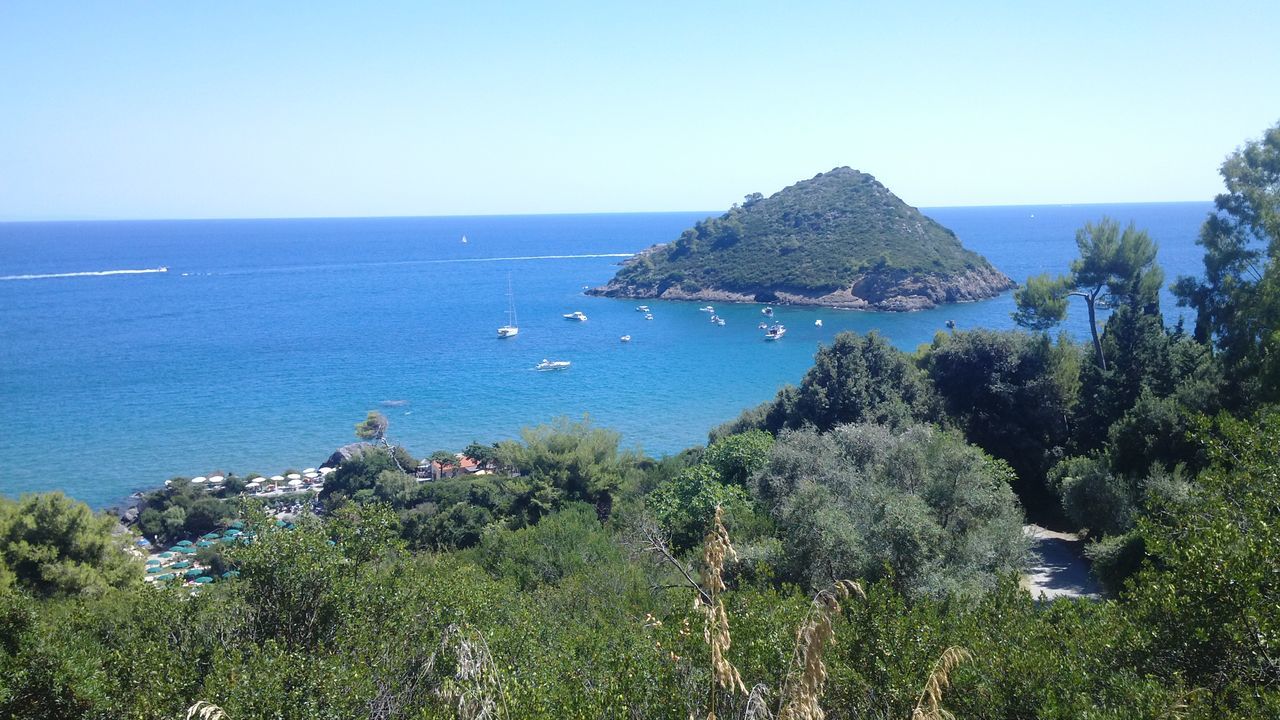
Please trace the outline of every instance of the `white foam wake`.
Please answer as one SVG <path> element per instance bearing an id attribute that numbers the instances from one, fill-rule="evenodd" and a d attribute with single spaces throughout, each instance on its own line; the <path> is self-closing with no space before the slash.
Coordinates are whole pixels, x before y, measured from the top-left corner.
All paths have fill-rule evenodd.
<path id="1" fill-rule="evenodd" d="M 85 277 L 162 273 L 168 272 L 168 267 L 157 267 L 159 268 L 135 269 L 128 269 L 63 273 L 12 275 L 0 276 L 0 281 L 33 280 L 62 278 Z"/>

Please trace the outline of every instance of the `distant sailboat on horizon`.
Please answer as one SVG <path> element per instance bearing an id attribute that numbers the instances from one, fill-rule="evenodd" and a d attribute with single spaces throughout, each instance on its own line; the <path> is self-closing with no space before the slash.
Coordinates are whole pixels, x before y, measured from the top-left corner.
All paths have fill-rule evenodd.
<path id="1" fill-rule="evenodd" d="M 461 244 L 468 244 L 468 239 L 466 235 L 464 233 L 461 238 Z"/>
<path id="2" fill-rule="evenodd" d="M 517 335 L 519 331 L 514 304 L 510 273 L 508 276 L 508 291 L 507 295 L 508 301 L 507 320 L 507 324 L 498 329 L 498 338 L 509 338 Z"/>

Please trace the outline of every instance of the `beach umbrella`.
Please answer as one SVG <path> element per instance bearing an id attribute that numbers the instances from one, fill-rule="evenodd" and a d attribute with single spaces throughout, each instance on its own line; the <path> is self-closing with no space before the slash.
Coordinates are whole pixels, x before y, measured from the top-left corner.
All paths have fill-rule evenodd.
<path id="1" fill-rule="evenodd" d="M 147 567 L 146 572 L 149 574 L 153 574 L 160 573 L 164 570 L 163 566 L 156 565 Z"/>
<path id="2" fill-rule="evenodd" d="M 201 576 L 194 578 L 194 582 L 200 584 L 206 584 L 214 582 L 214 578 L 207 576 Z"/>
<path id="3" fill-rule="evenodd" d="M 214 539 L 219 537 L 219 533 L 215 531 L 210 532 L 205 534 L 200 537 L 203 539 Z"/>
<path id="4" fill-rule="evenodd" d="M 334 471 L 334 468 L 330 467 L 321 467 L 318 472 L 323 475 L 326 475 Z"/>
<path id="5" fill-rule="evenodd" d="M 182 547 L 186 547 L 192 545 L 192 541 L 188 540 L 183 540 L 176 543 L 176 546 Z"/>
<path id="6" fill-rule="evenodd" d="M 295 478 L 288 481 L 288 485 L 291 487 L 299 487 L 303 485 L 302 479 Z"/>
<path id="7" fill-rule="evenodd" d="M 275 475 L 269 479 L 273 482 L 280 482 L 285 480 L 284 476 L 279 475 Z"/>
<path id="8" fill-rule="evenodd" d="M 236 538 L 233 536 L 225 536 L 219 539 L 219 543 L 228 544 L 234 542 Z"/>
<path id="9" fill-rule="evenodd" d="M 203 574 L 204 570 L 197 568 L 193 568 L 184 572 L 184 576 L 188 578 L 193 578 L 198 577 Z"/>
<path id="10" fill-rule="evenodd" d="M 229 579 L 239 577 L 240 573 L 234 570 L 228 570 L 221 575 L 225 579 Z"/>
<path id="11" fill-rule="evenodd" d="M 202 484 L 207 482 L 207 478 L 203 476 L 199 476 L 191 479 L 190 482 L 194 484 Z"/>
<path id="12" fill-rule="evenodd" d="M 301 479 L 301 475 L 297 473 L 290 473 L 287 477 L 288 479 L 293 480 L 297 480 Z"/>
<path id="13" fill-rule="evenodd" d="M 243 531 L 235 528 L 227 529 L 223 534 L 224 536 L 233 537 L 242 534 Z"/>
<path id="14" fill-rule="evenodd" d="M 310 473 L 315 472 L 318 470 L 317 469 L 313 467 L 309 467 L 304 469 L 303 473 Z"/>
<path id="15" fill-rule="evenodd" d="M 185 560 L 175 563 L 170 567 L 173 569 L 183 569 L 188 568 L 192 566 L 192 562 Z"/>
<path id="16" fill-rule="evenodd" d="M 158 581 L 167 581 L 175 579 L 175 575 L 171 573 L 167 573 L 165 574 L 159 575 L 154 578 Z"/>
<path id="17" fill-rule="evenodd" d="M 225 477 L 220 475 L 216 475 L 208 478 L 209 483 L 220 483 L 224 481 Z"/>
<path id="18" fill-rule="evenodd" d="M 261 487 L 261 483 L 257 481 L 253 481 L 246 484 L 245 488 L 256 488 Z"/>
<path id="19" fill-rule="evenodd" d="M 278 527 L 285 527 L 286 523 L 282 520 L 277 519 L 274 524 Z"/>
<path id="20" fill-rule="evenodd" d="M 151 558 L 146 561 L 146 565 L 150 566 L 155 565 L 159 565 L 163 563 L 157 558 Z"/>
<path id="21" fill-rule="evenodd" d="M 158 557 L 164 559 L 168 559 L 174 557 L 174 553 L 170 551 L 159 553 Z"/>
<path id="22" fill-rule="evenodd" d="M 202 540 L 197 543 L 197 547 L 210 547 L 216 544 L 215 543 L 207 540 Z"/>

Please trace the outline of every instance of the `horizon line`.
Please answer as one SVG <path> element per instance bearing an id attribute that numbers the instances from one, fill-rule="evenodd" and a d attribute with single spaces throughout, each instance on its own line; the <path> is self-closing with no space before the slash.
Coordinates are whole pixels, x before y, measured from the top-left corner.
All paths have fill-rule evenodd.
<path id="1" fill-rule="evenodd" d="M 722 214 L 728 210 L 687 210 L 560 211 L 513 213 L 453 213 L 431 214 L 351 215 L 312 215 L 213 216 L 169 217 L 125 217 L 83 216 L 28 218 L 0 216 L 0 224 L 99 222 L 173 222 L 331 220 L 425 219 L 430 218 L 493 218 L 518 217 L 665 214 L 708 213 L 710 217 Z M 918 210 L 982 208 L 1053 207 L 1182 204 L 1200 203 L 1212 205 L 1214 200 L 1186 200 L 1083 202 L 1056 202 L 988 204 L 930 205 L 910 206 Z"/>

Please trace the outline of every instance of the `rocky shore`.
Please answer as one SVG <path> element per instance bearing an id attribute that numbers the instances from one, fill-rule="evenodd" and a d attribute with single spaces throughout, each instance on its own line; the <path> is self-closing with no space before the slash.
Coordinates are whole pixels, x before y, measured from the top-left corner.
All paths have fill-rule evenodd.
<path id="1" fill-rule="evenodd" d="M 606 285 L 588 290 L 587 295 L 619 298 L 679 300 L 726 303 L 766 303 L 882 311 L 909 311 L 929 309 L 941 304 L 978 301 L 991 298 L 1015 287 L 1016 283 L 993 267 L 971 269 L 952 275 L 915 275 L 898 273 L 882 274 L 870 273 L 857 277 L 849 287 L 826 293 L 798 290 L 763 288 L 745 291 L 714 288 L 689 289 L 678 285 L 636 285 L 617 277 Z"/>

